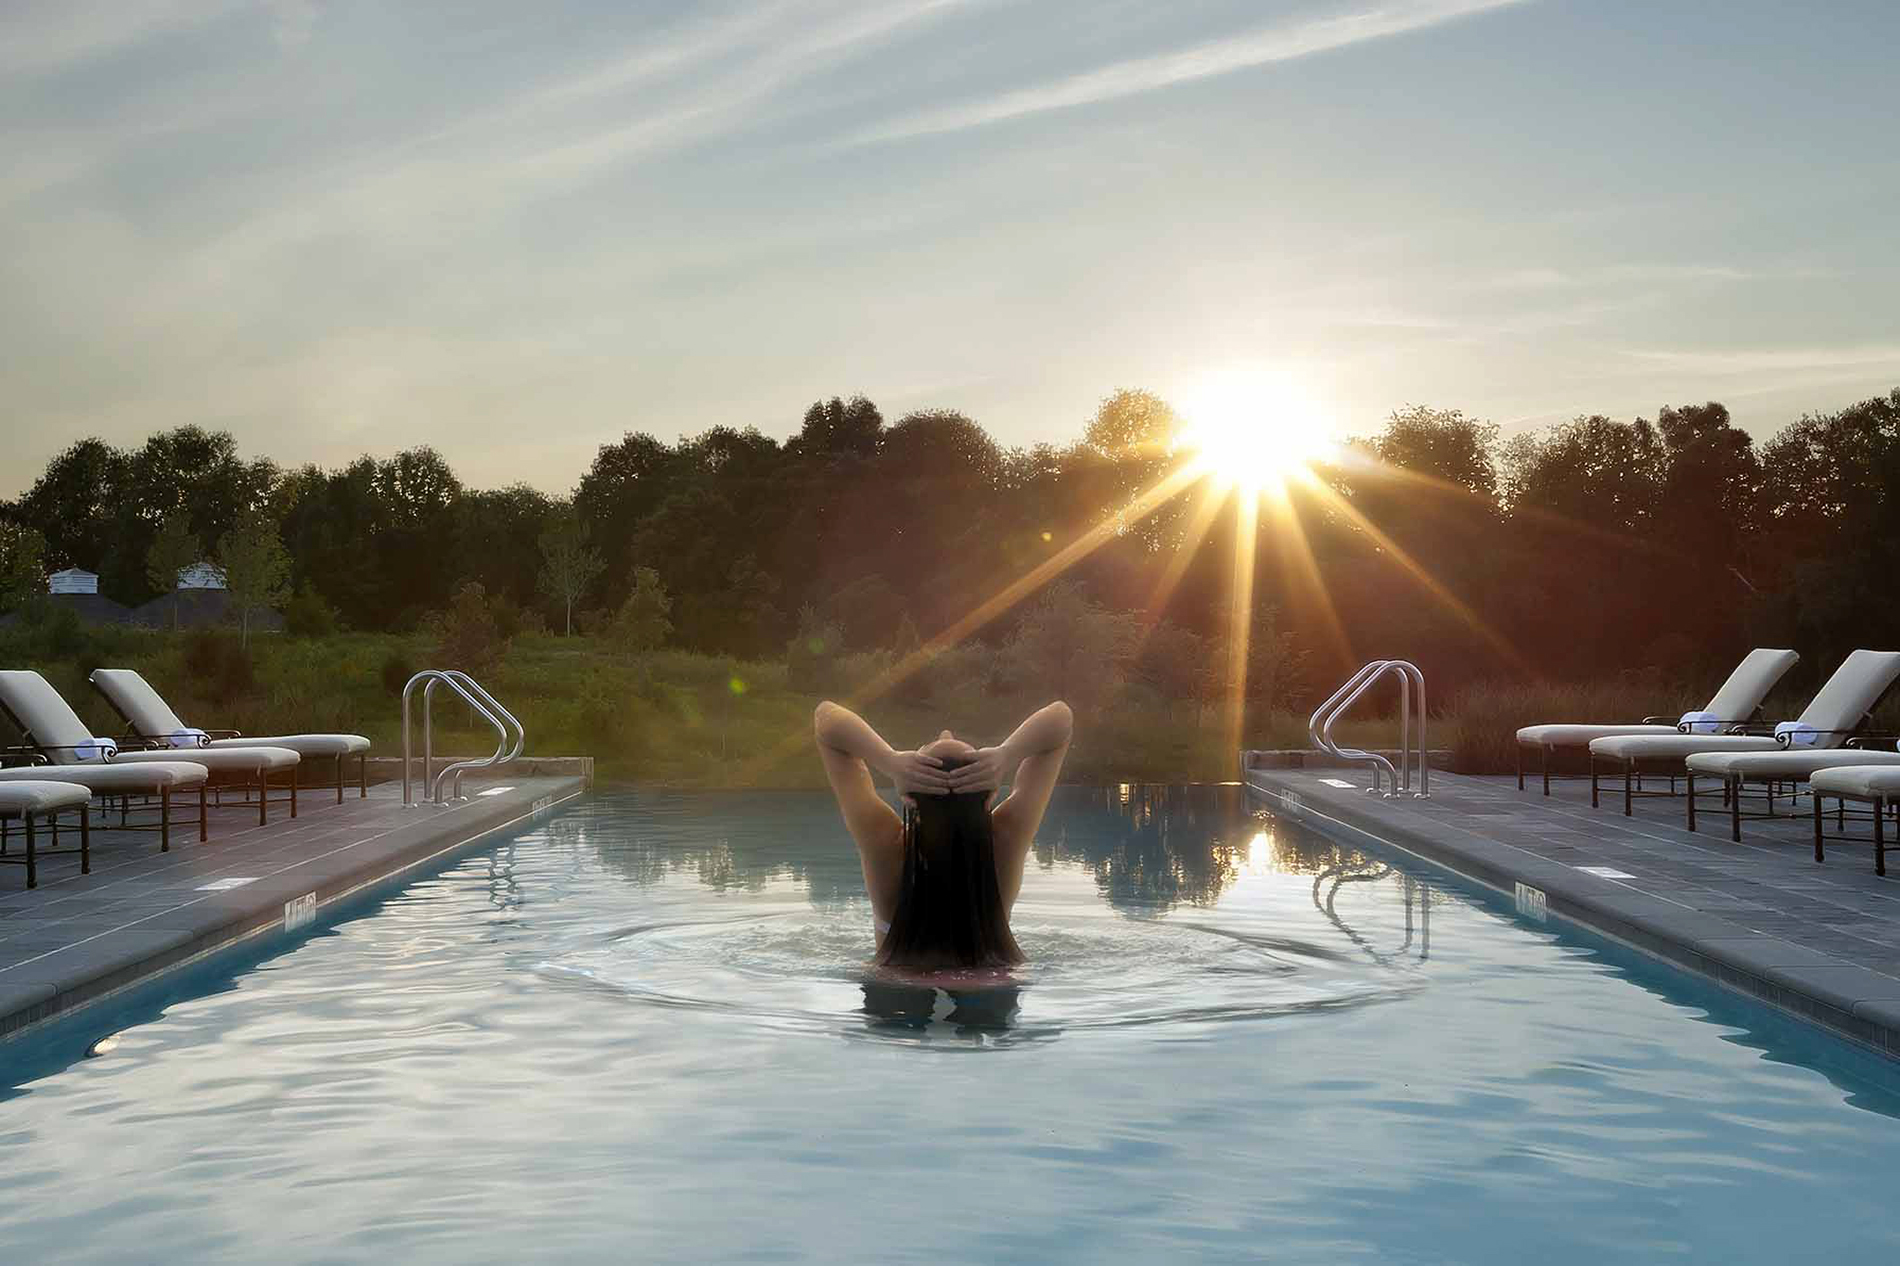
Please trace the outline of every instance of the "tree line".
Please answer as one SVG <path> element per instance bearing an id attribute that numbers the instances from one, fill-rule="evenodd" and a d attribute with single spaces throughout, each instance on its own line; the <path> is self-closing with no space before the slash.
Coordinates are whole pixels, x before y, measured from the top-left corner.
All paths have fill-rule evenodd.
<path id="1" fill-rule="evenodd" d="M 1051 672 L 1086 683 L 1091 671 L 1067 645 L 1083 621 L 1089 653 L 1107 655 L 1168 691 L 1198 689 L 1228 632 L 1236 515 L 1197 516 L 1194 486 L 1135 516 L 1123 508 L 1170 469 L 1182 421 L 1153 393 L 1124 389 L 1105 399 L 1072 444 L 1002 447 L 973 419 L 951 410 L 914 411 L 891 422 L 863 396 L 814 402 L 788 439 L 721 426 L 670 444 L 644 432 L 604 445 L 569 494 L 465 487 L 437 451 L 422 447 L 329 470 L 244 457 L 230 434 L 185 426 L 125 450 L 88 438 L 60 452 L 21 497 L 0 505 L 0 602 L 16 605 L 60 566 L 98 571 L 102 590 L 127 603 L 151 597 L 186 556 L 247 558 L 271 602 L 363 630 L 408 630 L 448 607 L 469 581 L 507 618 L 738 657 L 825 656 L 920 646 L 1089 533 L 1101 537 L 1040 598 L 999 608 L 970 632 L 979 641 L 1043 639 Z M 1900 389 L 1831 413 L 1807 414 L 1759 445 L 1716 403 L 1661 408 L 1653 420 L 1588 416 L 1512 439 L 1458 411 L 1408 407 L 1309 482 L 1294 481 L 1258 515 L 1253 565 L 1255 675 L 1283 702 L 1376 654 L 1418 660 L 1437 685 L 1513 676 L 1581 677 L 1649 667 L 1684 676 L 1708 672 L 1749 644 L 1794 645 L 1815 670 L 1857 645 L 1900 646 Z"/>

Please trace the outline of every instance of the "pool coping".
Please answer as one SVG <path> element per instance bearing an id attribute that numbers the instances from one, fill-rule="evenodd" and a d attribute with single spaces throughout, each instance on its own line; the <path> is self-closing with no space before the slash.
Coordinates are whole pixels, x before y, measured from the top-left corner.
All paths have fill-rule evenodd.
<path id="1" fill-rule="evenodd" d="M 1884 974 L 1709 913 L 1699 912 L 1489 838 L 1451 836 L 1438 821 L 1404 819 L 1403 803 L 1368 796 L 1362 789 L 1334 789 L 1297 769 L 1246 768 L 1246 787 L 1283 815 L 1345 842 L 1363 839 L 1419 857 L 1514 899 L 1520 914 L 1537 921 L 1561 918 L 1821 1027 L 1889 1058 L 1900 1059 L 1900 982 Z"/>
<path id="2" fill-rule="evenodd" d="M 41 958 L 0 971 L 0 1051 L 14 1038 L 217 953 L 274 933 L 291 936 L 318 922 L 321 912 L 368 888 L 387 883 L 539 815 L 584 793 L 589 784 L 581 777 L 523 779 L 521 783 L 332 848 L 322 849 L 239 887 L 162 911 L 131 925 L 112 928 Z"/>

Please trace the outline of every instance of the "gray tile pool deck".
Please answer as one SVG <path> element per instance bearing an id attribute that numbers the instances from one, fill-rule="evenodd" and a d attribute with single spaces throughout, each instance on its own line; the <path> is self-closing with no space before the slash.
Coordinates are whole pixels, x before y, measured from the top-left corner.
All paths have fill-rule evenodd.
<path id="1" fill-rule="evenodd" d="M 171 851 L 160 852 L 156 834 L 107 829 L 105 814 L 95 812 L 91 875 L 81 875 L 77 855 L 41 858 L 38 888 L 27 890 L 24 866 L 0 866 L 0 1039 L 194 958 L 253 937 L 292 930 L 324 906 L 581 793 L 588 783 L 584 773 L 531 770 L 468 784 L 469 799 L 452 807 L 404 807 L 398 781 L 373 785 L 364 799 L 351 787 L 340 804 L 329 793 L 305 791 L 296 820 L 274 809 L 269 825 L 257 825 L 257 807 L 229 804 L 209 810 L 209 841 L 197 842 L 195 803 L 190 826 L 174 831 Z M 8 848 L 16 854 L 24 846 L 18 823 L 13 823 Z M 61 847 L 76 843 L 77 824 L 62 831 Z"/>
<path id="2" fill-rule="evenodd" d="M 1883 879 L 1873 874 L 1870 844 L 1837 839 L 1830 817 L 1825 863 L 1814 862 L 1810 816 L 1745 822 L 1743 843 L 1732 843 L 1725 811 L 1699 812 L 1697 832 L 1686 830 L 1682 799 L 1637 799 L 1631 818 L 1622 813 L 1620 790 L 1592 809 L 1588 781 L 1558 781 L 1545 799 L 1534 777 L 1519 792 L 1514 778 L 1433 774 L 1430 800 L 1376 798 L 1366 793 L 1367 778 L 1360 770 L 1255 767 L 1247 765 L 1244 778 L 1267 808 L 1348 841 L 1361 834 L 1431 860 L 1518 898 L 1520 911 L 1559 915 L 1900 1058 L 1900 872 Z M 1581 868 L 1611 867 L 1629 878 L 1603 878 Z M 1866 836 L 1872 827 L 1849 820 L 1849 835 Z M 1326 784 L 1328 778 L 1354 783 L 1347 789 Z"/>

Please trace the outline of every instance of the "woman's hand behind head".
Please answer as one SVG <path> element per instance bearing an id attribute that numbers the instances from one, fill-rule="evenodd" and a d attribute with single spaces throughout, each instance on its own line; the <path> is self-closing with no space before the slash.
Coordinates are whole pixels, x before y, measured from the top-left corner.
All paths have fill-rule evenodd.
<path id="1" fill-rule="evenodd" d="M 956 794 L 996 791 L 1010 772 L 1011 755 L 1006 746 L 994 746 L 976 750 L 962 766 L 948 771 L 949 789 Z"/>
<path id="2" fill-rule="evenodd" d="M 891 752 L 881 764 L 882 771 L 891 777 L 900 793 L 906 795 L 944 795 L 951 789 L 940 759 L 915 750 Z"/>

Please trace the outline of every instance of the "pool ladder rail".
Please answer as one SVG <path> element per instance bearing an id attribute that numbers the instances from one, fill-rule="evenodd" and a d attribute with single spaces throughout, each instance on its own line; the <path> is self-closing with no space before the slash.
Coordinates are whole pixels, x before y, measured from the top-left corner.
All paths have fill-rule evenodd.
<path id="1" fill-rule="evenodd" d="M 1367 792 L 1387 798 L 1429 798 L 1429 761 L 1425 738 L 1426 722 L 1425 684 L 1422 672 L 1409 661 L 1385 659 L 1366 664 L 1314 711 L 1309 722 L 1309 738 L 1315 748 L 1345 762 L 1367 762 L 1371 765 L 1372 785 Z M 1388 674 L 1400 681 L 1400 738 L 1398 767 L 1382 754 L 1338 745 L 1332 737 L 1332 728 L 1340 715 Z M 1417 790 L 1412 789 L 1414 734 L 1412 722 L 1415 695 L 1417 723 L 1415 737 Z M 1389 779 L 1390 790 L 1381 787 L 1381 773 Z"/>
<path id="2" fill-rule="evenodd" d="M 462 791 L 463 775 L 469 770 L 504 766 L 519 758 L 525 745 L 525 730 L 519 720 L 468 674 L 454 669 L 424 669 L 408 680 L 402 694 L 403 730 L 403 805 L 416 807 L 411 773 L 412 755 L 411 727 L 412 696 L 419 684 L 423 686 L 422 725 L 423 750 L 422 789 L 429 802 L 442 807 L 466 801 Z M 486 757 L 452 761 L 439 771 L 434 771 L 431 716 L 433 695 L 438 686 L 448 687 L 497 730 L 498 740 L 494 753 Z"/>

